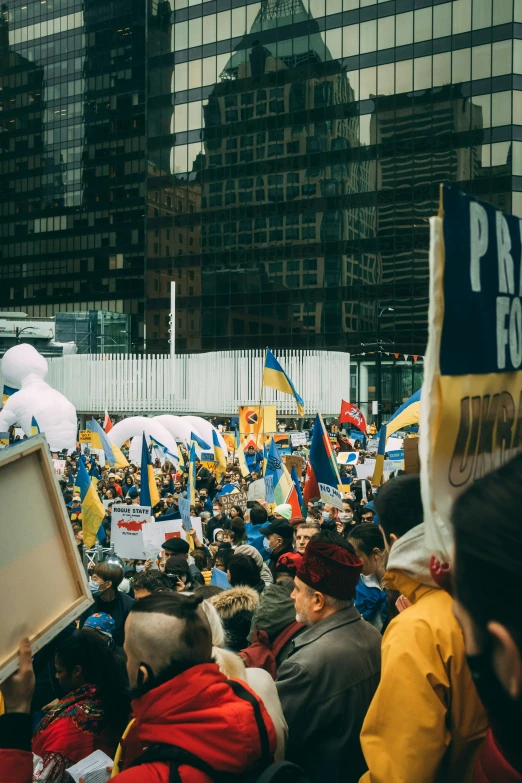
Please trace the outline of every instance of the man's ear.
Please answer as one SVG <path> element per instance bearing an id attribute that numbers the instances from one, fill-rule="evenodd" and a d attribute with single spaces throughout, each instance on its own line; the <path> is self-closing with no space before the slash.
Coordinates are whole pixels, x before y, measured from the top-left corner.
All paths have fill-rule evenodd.
<path id="1" fill-rule="evenodd" d="M 325 604 L 324 596 L 321 592 L 315 591 L 313 597 L 313 611 L 320 612 L 324 608 Z"/>
<path id="2" fill-rule="evenodd" d="M 493 657 L 493 664 L 497 674 L 502 684 L 507 692 L 513 700 L 519 700 L 522 695 L 522 656 L 518 646 L 505 626 L 497 622 L 493 621 L 487 624 L 487 629 L 495 641 L 495 649 Z"/>
<path id="3" fill-rule="evenodd" d="M 138 670 L 138 682 L 141 684 L 147 683 L 149 681 L 150 675 L 148 667 L 141 663 Z"/>

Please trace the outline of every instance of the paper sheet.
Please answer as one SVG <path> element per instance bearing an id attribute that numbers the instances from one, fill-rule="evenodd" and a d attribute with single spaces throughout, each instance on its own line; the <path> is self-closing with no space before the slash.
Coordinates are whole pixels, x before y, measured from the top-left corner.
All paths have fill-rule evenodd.
<path id="1" fill-rule="evenodd" d="M 82 778 L 85 783 L 106 783 L 110 780 L 113 760 L 102 751 L 97 750 L 67 770 L 67 771 L 76 783 Z"/>

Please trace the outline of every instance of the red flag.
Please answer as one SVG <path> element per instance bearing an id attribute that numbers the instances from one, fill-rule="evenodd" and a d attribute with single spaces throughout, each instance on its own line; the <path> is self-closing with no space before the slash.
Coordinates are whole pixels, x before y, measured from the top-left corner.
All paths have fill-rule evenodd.
<path id="1" fill-rule="evenodd" d="M 292 509 L 292 517 L 302 517 L 302 510 L 300 506 L 299 500 L 295 484 L 292 484 L 292 487 L 288 496 L 286 500 L 286 503 L 291 505 Z"/>
<path id="2" fill-rule="evenodd" d="M 347 422 L 352 424 L 366 434 L 367 427 L 365 417 L 361 410 L 351 403 L 342 400 L 341 409 L 339 417 L 339 424 Z"/>
<path id="3" fill-rule="evenodd" d="M 113 428 L 113 424 L 111 419 L 110 418 L 107 409 L 105 412 L 103 424 L 103 430 L 107 433 Z"/>
<path id="4" fill-rule="evenodd" d="M 320 498 L 320 493 L 317 480 L 310 460 L 307 463 L 303 494 L 305 503 L 307 503 L 313 498 Z"/>

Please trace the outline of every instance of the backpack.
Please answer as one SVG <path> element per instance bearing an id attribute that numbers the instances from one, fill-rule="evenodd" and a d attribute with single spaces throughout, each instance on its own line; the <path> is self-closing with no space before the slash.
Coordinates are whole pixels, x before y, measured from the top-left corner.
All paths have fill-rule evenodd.
<path id="1" fill-rule="evenodd" d="M 275 681 L 278 667 L 277 661 L 277 657 L 281 651 L 285 646 L 305 625 L 296 621 L 289 625 L 270 643 L 269 638 L 266 631 L 255 631 L 252 643 L 246 648 L 240 651 L 239 654 L 247 668 L 260 668 L 268 672 Z"/>
<path id="2" fill-rule="evenodd" d="M 290 762 L 275 762 L 269 748 L 269 737 L 258 700 L 239 682 L 232 679 L 227 682 L 237 696 L 246 700 L 252 705 L 260 737 L 261 751 L 261 758 L 254 767 L 241 774 L 234 774 L 216 771 L 204 760 L 178 746 L 158 743 L 148 747 L 146 751 L 133 761 L 131 767 L 157 762 L 163 762 L 170 764 L 170 772 L 169 783 L 182 783 L 179 771 L 180 765 L 186 765 L 202 771 L 210 777 L 214 783 L 309 783 L 309 780 L 301 768 Z"/>

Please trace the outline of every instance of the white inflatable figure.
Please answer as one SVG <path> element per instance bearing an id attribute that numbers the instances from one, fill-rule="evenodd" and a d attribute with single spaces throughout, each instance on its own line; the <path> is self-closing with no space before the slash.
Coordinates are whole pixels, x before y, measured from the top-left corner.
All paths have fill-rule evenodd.
<path id="1" fill-rule="evenodd" d="M 19 344 L 7 350 L 2 360 L 2 373 L 4 380 L 8 385 L 19 388 L 6 402 L 0 413 L 0 432 L 7 431 L 11 425 L 19 425 L 27 435 L 31 435 L 31 421 L 34 416 L 41 433 L 45 435 L 52 451 L 59 451 L 63 450 L 74 451 L 76 447 L 77 424 L 76 409 L 64 395 L 49 386 L 44 379 L 48 371 L 48 365 L 46 359 L 38 353 L 34 347 L 28 344 Z"/>

